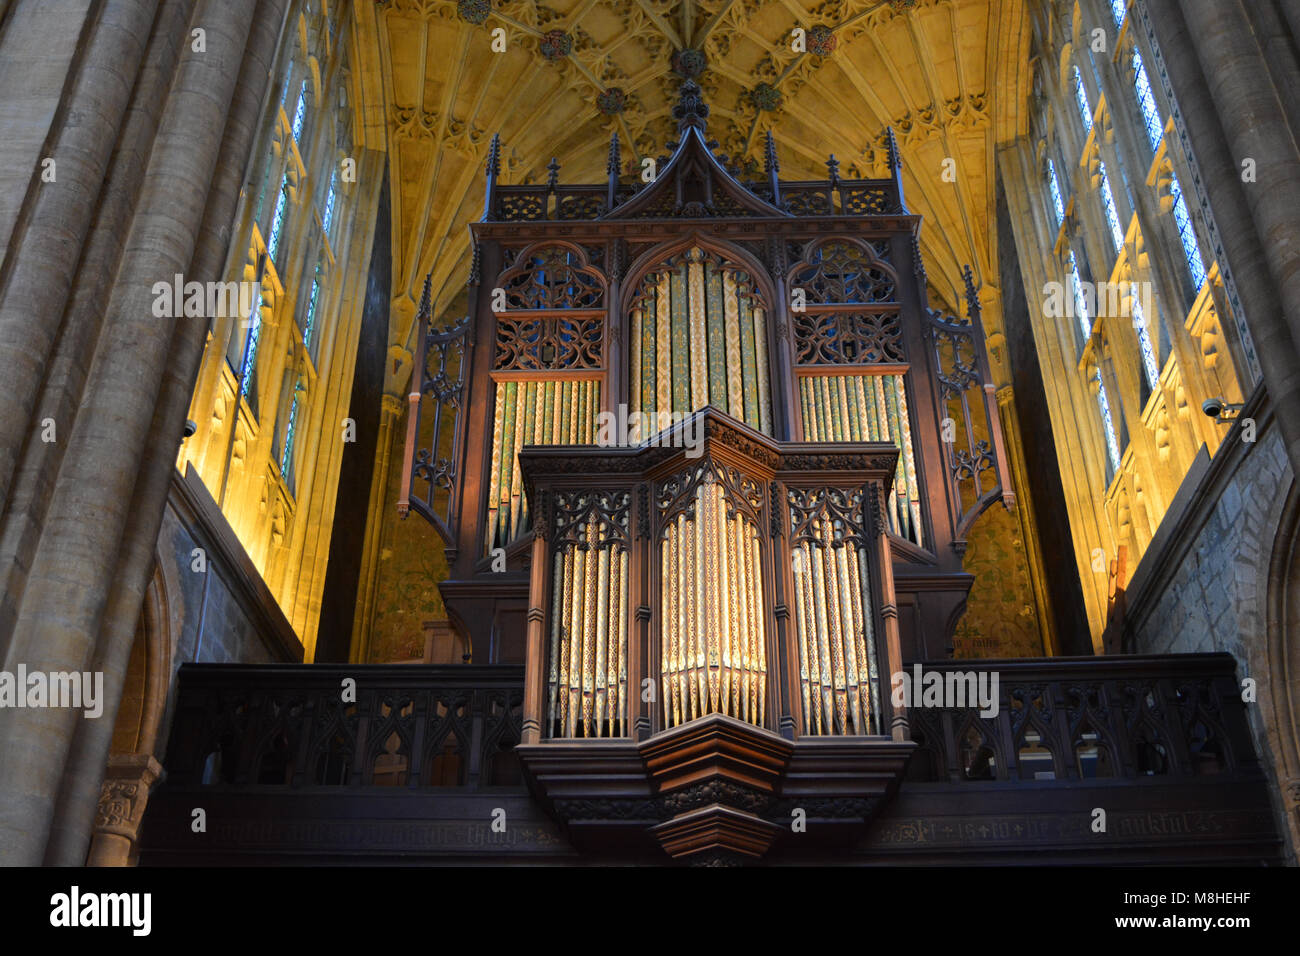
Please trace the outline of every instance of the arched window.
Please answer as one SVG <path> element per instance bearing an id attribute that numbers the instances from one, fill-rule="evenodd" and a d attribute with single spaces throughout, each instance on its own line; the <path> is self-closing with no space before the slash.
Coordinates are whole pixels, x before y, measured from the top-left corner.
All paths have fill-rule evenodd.
<path id="1" fill-rule="evenodd" d="M 1199 291 L 1206 279 L 1206 273 L 1190 215 L 1182 194 L 1177 174 L 1171 174 L 1170 191 L 1172 202 L 1172 209 L 1190 276 L 1194 287 Z"/>
<path id="2" fill-rule="evenodd" d="M 1159 365 L 1144 314 L 1139 303 L 1139 295 L 1131 295 L 1133 325 L 1139 341 L 1143 371 L 1148 387 L 1154 389 L 1159 379 Z M 1121 222 L 1104 160 L 1098 157 L 1098 188 L 1111 238 L 1113 252 L 1118 256 L 1123 247 L 1125 232 Z M 1075 96 L 1085 128 L 1091 130 L 1093 120 L 1087 94 L 1079 69 L 1076 65 L 1072 71 Z"/>
<path id="3" fill-rule="evenodd" d="M 337 168 L 331 174 L 322 219 L 322 230 L 328 242 L 334 215 L 336 196 Z"/>
<path id="4" fill-rule="evenodd" d="M 301 145 L 301 138 L 307 110 L 310 79 L 305 77 L 301 83 L 292 123 L 292 132 L 294 139 Z"/>
<path id="5" fill-rule="evenodd" d="M 1131 60 L 1134 73 L 1134 82 L 1137 101 L 1143 120 L 1143 125 L 1153 152 L 1158 148 L 1163 135 L 1163 123 L 1157 108 L 1152 88 L 1144 67 L 1139 51 L 1134 47 Z"/>
<path id="6" fill-rule="evenodd" d="M 1199 291 L 1206 278 L 1206 270 L 1190 215 L 1177 174 L 1171 171 L 1169 189 L 1172 210 L 1189 274 L 1194 288 Z M 1159 149 L 1164 133 L 1164 120 L 1160 113 L 1141 54 L 1135 45 L 1130 54 L 1135 99 L 1141 115 L 1143 126 L 1153 153 Z M 1122 26 L 1127 12 L 1126 0 L 1111 0 L 1111 11 L 1117 27 Z"/>
<path id="7" fill-rule="evenodd" d="M 1093 384 L 1097 387 L 1098 409 L 1104 434 L 1111 474 L 1118 468 L 1120 451 L 1111 408 L 1104 384 L 1099 371 L 1094 374 Z M 1092 320 L 1083 291 L 1081 279 L 1074 251 L 1070 249 L 1068 255 L 1069 281 L 1074 302 L 1075 315 L 1082 335 L 1082 342 L 1086 343 L 1092 333 Z M 1059 182 L 1053 162 L 1049 157 L 1046 162 L 1047 178 L 1057 229 L 1064 223 L 1064 204 Z"/>
<path id="8" fill-rule="evenodd" d="M 1099 191 L 1102 197 L 1106 218 L 1110 231 L 1114 250 L 1117 254 L 1123 244 L 1124 232 L 1119 220 L 1117 209 L 1104 162 L 1098 158 Z M 1075 66 L 1071 69 L 1076 102 L 1086 132 L 1091 132 L 1093 124 L 1093 116 L 1088 97 L 1079 68 Z"/>
<path id="9" fill-rule="evenodd" d="M 267 246 L 269 257 L 272 261 L 278 261 L 278 254 L 286 216 L 289 193 L 288 173 L 286 172 L 281 180 L 267 241 Z"/>
<path id="10" fill-rule="evenodd" d="M 292 491 L 294 484 L 294 478 L 292 466 L 294 462 L 293 454 L 295 434 L 300 403 L 299 398 L 301 393 L 305 390 L 301 382 L 295 378 L 291 400 L 282 444 L 283 448 L 280 461 L 280 469 L 282 478 Z"/>
<path id="11" fill-rule="evenodd" d="M 1086 132 L 1091 132 L 1093 124 L 1093 117 L 1086 89 L 1079 68 L 1075 65 L 1072 69 L 1072 80 L 1074 94 L 1084 127 Z"/>
<path id="12" fill-rule="evenodd" d="M 262 314 L 259 302 L 255 302 L 249 322 L 243 361 L 241 365 L 239 380 L 239 387 L 240 395 L 253 401 L 253 392 L 251 388 L 254 378 L 258 346 L 260 341 L 262 321 Z"/>

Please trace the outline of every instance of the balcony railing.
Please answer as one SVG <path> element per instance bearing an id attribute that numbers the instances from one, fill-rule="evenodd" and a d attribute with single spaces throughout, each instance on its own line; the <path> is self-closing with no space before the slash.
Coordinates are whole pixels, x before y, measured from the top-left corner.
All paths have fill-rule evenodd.
<path id="1" fill-rule="evenodd" d="M 792 743 L 737 721 L 721 727 L 723 742 L 710 746 L 705 719 L 644 740 L 557 740 L 519 749 L 525 681 L 524 668 L 508 666 L 183 665 L 163 784 L 148 799 L 141 859 L 161 863 L 571 860 L 576 852 L 652 864 L 686 837 L 656 849 L 654 839 L 677 824 L 692 834 L 708 804 L 727 803 L 724 823 L 745 817 L 749 834 L 767 829 L 776 839 L 767 857 L 794 862 L 809 853 L 846 853 L 850 859 L 904 862 L 1004 862 L 1030 851 L 1053 862 L 1273 861 L 1277 854 L 1277 831 L 1229 654 L 921 663 L 922 673 L 997 677 L 997 713 L 981 717 L 978 699 L 959 707 L 909 706 L 912 743 L 869 737 L 801 736 Z M 748 768 L 739 780 L 693 782 L 693 775 L 712 766 Z M 691 772 L 679 780 L 664 766 L 678 749 L 689 753 Z M 789 839 L 790 814 L 796 807 L 808 813 L 809 834 Z M 1109 831 L 1097 833 L 1089 825 L 1095 806 L 1110 814 Z M 206 808 L 209 832 L 192 830 L 194 807 Z M 536 786 L 524 789 L 519 765 L 528 761 Z"/>
<path id="2" fill-rule="evenodd" d="M 398 787 L 457 787 L 469 790 L 520 785 L 519 765 L 512 751 L 520 739 L 523 675 L 521 667 L 494 665 L 429 666 L 411 665 L 208 665 L 182 665 L 179 675 L 179 699 L 166 759 L 169 786 L 316 788 Z"/>
<path id="3" fill-rule="evenodd" d="M 950 661 L 915 665 L 924 674 L 937 673 L 947 686 L 970 674 L 965 685 L 989 687 L 997 675 L 996 712 L 983 717 L 977 704 L 963 707 L 911 706 L 908 711 L 911 739 L 918 744 L 906 774 L 908 780 L 973 784 L 982 781 L 1041 781 L 1212 777 L 1257 772 L 1258 767 L 1231 655 L 1223 654 L 1055 658 L 1039 660 Z"/>

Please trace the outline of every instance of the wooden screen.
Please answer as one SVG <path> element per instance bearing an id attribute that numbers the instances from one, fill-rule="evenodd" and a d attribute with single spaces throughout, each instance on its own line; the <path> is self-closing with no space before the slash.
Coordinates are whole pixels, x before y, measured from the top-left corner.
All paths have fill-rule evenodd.
<path id="1" fill-rule="evenodd" d="M 485 542 L 486 551 L 509 545 L 530 528 L 527 502 L 523 494 L 517 456 L 524 444 L 592 444 L 596 439 L 596 418 L 601 408 L 603 374 L 605 281 L 581 250 L 561 244 L 535 246 L 522 252 L 499 277 L 493 294 L 497 297 L 493 375 L 495 388 Z"/>

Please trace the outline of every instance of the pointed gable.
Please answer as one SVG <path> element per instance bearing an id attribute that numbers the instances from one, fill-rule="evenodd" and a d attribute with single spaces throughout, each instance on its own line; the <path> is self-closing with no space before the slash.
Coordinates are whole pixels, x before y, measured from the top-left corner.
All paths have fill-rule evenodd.
<path id="1" fill-rule="evenodd" d="M 703 218 L 715 216 L 789 217 L 788 213 L 757 196 L 732 176 L 714 154 L 705 132 L 709 108 L 703 101 L 699 85 L 689 78 L 682 84 L 678 102 L 672 110 L 678 122 L 679 140 L 669 161 L 663 169 L 658 170 L 654 181 L 612 210 L 605 218 L 614 220 L 648 218 Z"/>

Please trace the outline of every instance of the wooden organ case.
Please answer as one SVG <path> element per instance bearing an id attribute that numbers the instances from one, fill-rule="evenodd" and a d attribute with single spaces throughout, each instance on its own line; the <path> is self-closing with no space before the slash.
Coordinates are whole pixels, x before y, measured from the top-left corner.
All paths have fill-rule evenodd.
<path id="1" fill-rule="evenodd" d="M 911 746 L 905 713 L 891 705 L 889 676 L 911 661 L 946 658 L 973 578 L 961 568 L 966 534 L 977 515 L 997 499 L 1014 505 L 970 271 L 965 319 L 929 309 L 918 241 L 921 219 L 905 209 L 898 152 L 889 133 L 890 178 L 842 180 L 832 156 L 825 181 L 781 181 L 770 133 L 763 179 L 746 183 L 712 151 L 700 89 L 688 80 L 674 109 L 679 138 L 652 183 L 625 182 L 617 137 L 611 141 L 607 183 L 561 186 L 554 162 L 546 185 L 501 185 L 499 139 L 488 154 L 485 215 L 475 224 L 469 317 L 453 327 L 432 327 L 426 286 L 411 397 L 401 512 L 419 511 L 445 539 L 450 576 L 441 586 L 450 617 L 477 661 L 527 663 L 521 758 L 531 788 L 578 845 L 606 848 L 651 840 L 675 857 L 697 862 L 747 861 L 764 855 L 789 829 L 790 813 L 802 809 L 829 840 L 861 827 L 896 785 Z"/>

